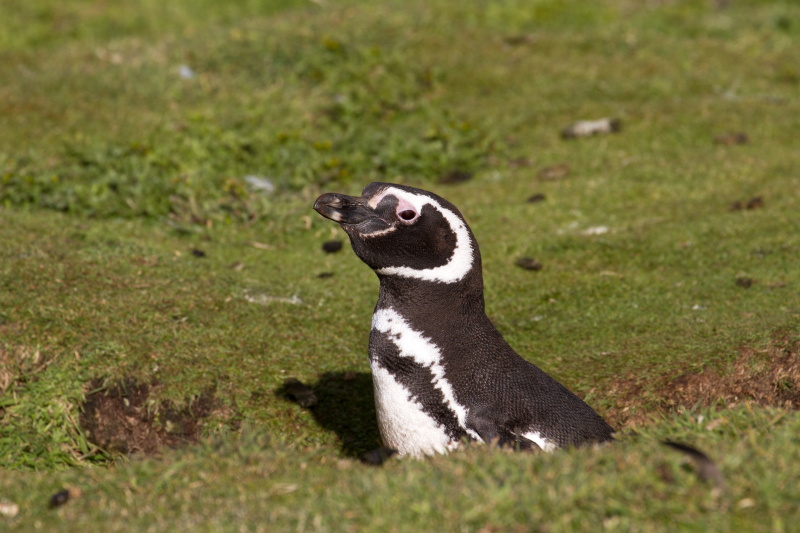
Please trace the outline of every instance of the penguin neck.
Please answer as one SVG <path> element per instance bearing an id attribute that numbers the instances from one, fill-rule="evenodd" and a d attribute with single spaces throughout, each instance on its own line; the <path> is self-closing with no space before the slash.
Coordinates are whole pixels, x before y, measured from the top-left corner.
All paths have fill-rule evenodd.
<path id="1" fill-rule="evenodd" d="M 463 280 L 453 283 L 432 282 L 397 276 L 379 276 L 380 286 L 377 308 L 391 308 L 405 315 L 406 311 L 410 313 L 442 317 L 451 316 L 485 316 L 484 308 L 483 283 L 480 262 Z M 453 310 L 458 310 L 454 315 Z"/>

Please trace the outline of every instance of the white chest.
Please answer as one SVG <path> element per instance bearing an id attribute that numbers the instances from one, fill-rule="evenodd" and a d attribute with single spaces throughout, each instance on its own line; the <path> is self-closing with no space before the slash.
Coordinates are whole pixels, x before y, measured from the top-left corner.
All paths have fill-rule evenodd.
<path id="1" fill-rule="evenodd" d="M 391 373 L 377 363 L 372 363 L 371 367 L 373 379 L 375 403 L 379 428 L 384 445 L 397 450 L 401 456 L 408 455 L 416 457 L 438 453 L 444 453 L 458 446 L 458 442 L 452 442 L 444 429 L 424 411 L 422 406 L 404 386 L 398 382 Z"/>
<path id="2" fill-rule="evenodd" d="M 384 445 L 396 449 L 402 455 L 422 456 L 428 454 L 443 453 L 458 446 L 459 441 L 451 439 L 444 427 L 427 413 L 418 399 L 384 367 L 378 358 L 371 360 L 377 418 Z M 449 410 L 453 413 L 458 425 L 464 426 L 467 412 L 465 407 L 457 401 L 451 386 L 446 377 L 439 348 L 428 338 L 415 329 L 396 311 L 389 308 L 377 310 L 373 316 L 372 328 L 395 346 L 400 357 L 410 358 L 417 364 L 429 370 L 430 382 L 426 384 L 439 392 Z"/>

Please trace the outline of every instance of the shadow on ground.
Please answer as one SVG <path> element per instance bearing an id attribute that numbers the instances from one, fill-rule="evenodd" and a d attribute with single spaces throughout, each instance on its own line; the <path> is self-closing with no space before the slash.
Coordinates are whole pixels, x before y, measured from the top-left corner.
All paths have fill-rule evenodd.
<path id="1" fill-rule="evenodd" d="M 375 449 L 381 445 L 373 396 L 373 386 L 371 374 L 354 372 L 330 372 L 322 375 L 315 383 L 303 384 L 295 380 L 289 380 L 275 392 L 280 396 L 294 401 L 311 412 L 317 422 L 324 428 L 335 433 L 339 437 L 343 451 L 347 456 L 359 458 L 364 454 Z"/>

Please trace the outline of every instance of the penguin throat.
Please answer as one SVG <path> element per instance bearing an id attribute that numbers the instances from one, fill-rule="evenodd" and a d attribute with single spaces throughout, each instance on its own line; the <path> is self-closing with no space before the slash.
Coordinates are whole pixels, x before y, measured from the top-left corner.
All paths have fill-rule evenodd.
<path id="1" fill-rule="evenodd" d="M 478 268 L 478 272 L 473 272 L 463 281 L 457 284 L 449 284 L 429 282 L 423 282 L 395 276 L 380 276 L 380 285 L 377 308 L 391 307 L 403 313 L 411 313 L 424 317 L 425 321 L 434 320 L 441 321 L 444 317 L 461 316 L 465 313 L 477 316 L 485 316 L 485 306 L 484 302 L 482 277 Z M 453 309 L 458 310 L 457 316 L 452 313 Z"/>

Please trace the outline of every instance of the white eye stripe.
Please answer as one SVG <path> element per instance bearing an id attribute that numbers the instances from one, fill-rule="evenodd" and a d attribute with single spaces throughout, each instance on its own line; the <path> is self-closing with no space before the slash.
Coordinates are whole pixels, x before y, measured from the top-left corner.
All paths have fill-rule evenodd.
<path id="1" fill-rule="evenodd" d="M 389 234 L 397 230 L 397 226 L 389 226 L 388 228 L 370 233 L 359 234 L 364 238 L 370 238 L 382 236 Z"/>
<path id="2" fill-rule="evenodd" d="M 391 195 L 396 197 L 401 204 L 406 203 L 419 213 L 424 205 L 432 202 L 432 200 L 426 196 L 407 192 L 393 187 L 389 187 L 369 200 L 368 205 L 374 209 L 376 209 L 378 205 L 386 196 Z"/>
<path id="3" fill-rule="evenodd" d="M 469 232 L 463 220 L 452 211 L 442 206 L 432 198 L 422 195 L 412 193 L 391 187 L 389 187 L 380 194 L 374 197 L 368 203 L 374 209 L 386 195 L 395 195 L 399 200 L 412 205 L 418 214 L 422 212 L 423 206 L 430 205 L 442 214 L 449 224 L 456 237 L 456 245 L 451 256 L 446 264 L 441 266 L 427 269 L 416 269 L 404 266 L 398 266 L 386 267 L 376 271 L 381 275 L 397 275 L 403 277 L 448 283 L 453 283 L 462 280 L 473 266 L 473 252 Z"/>

